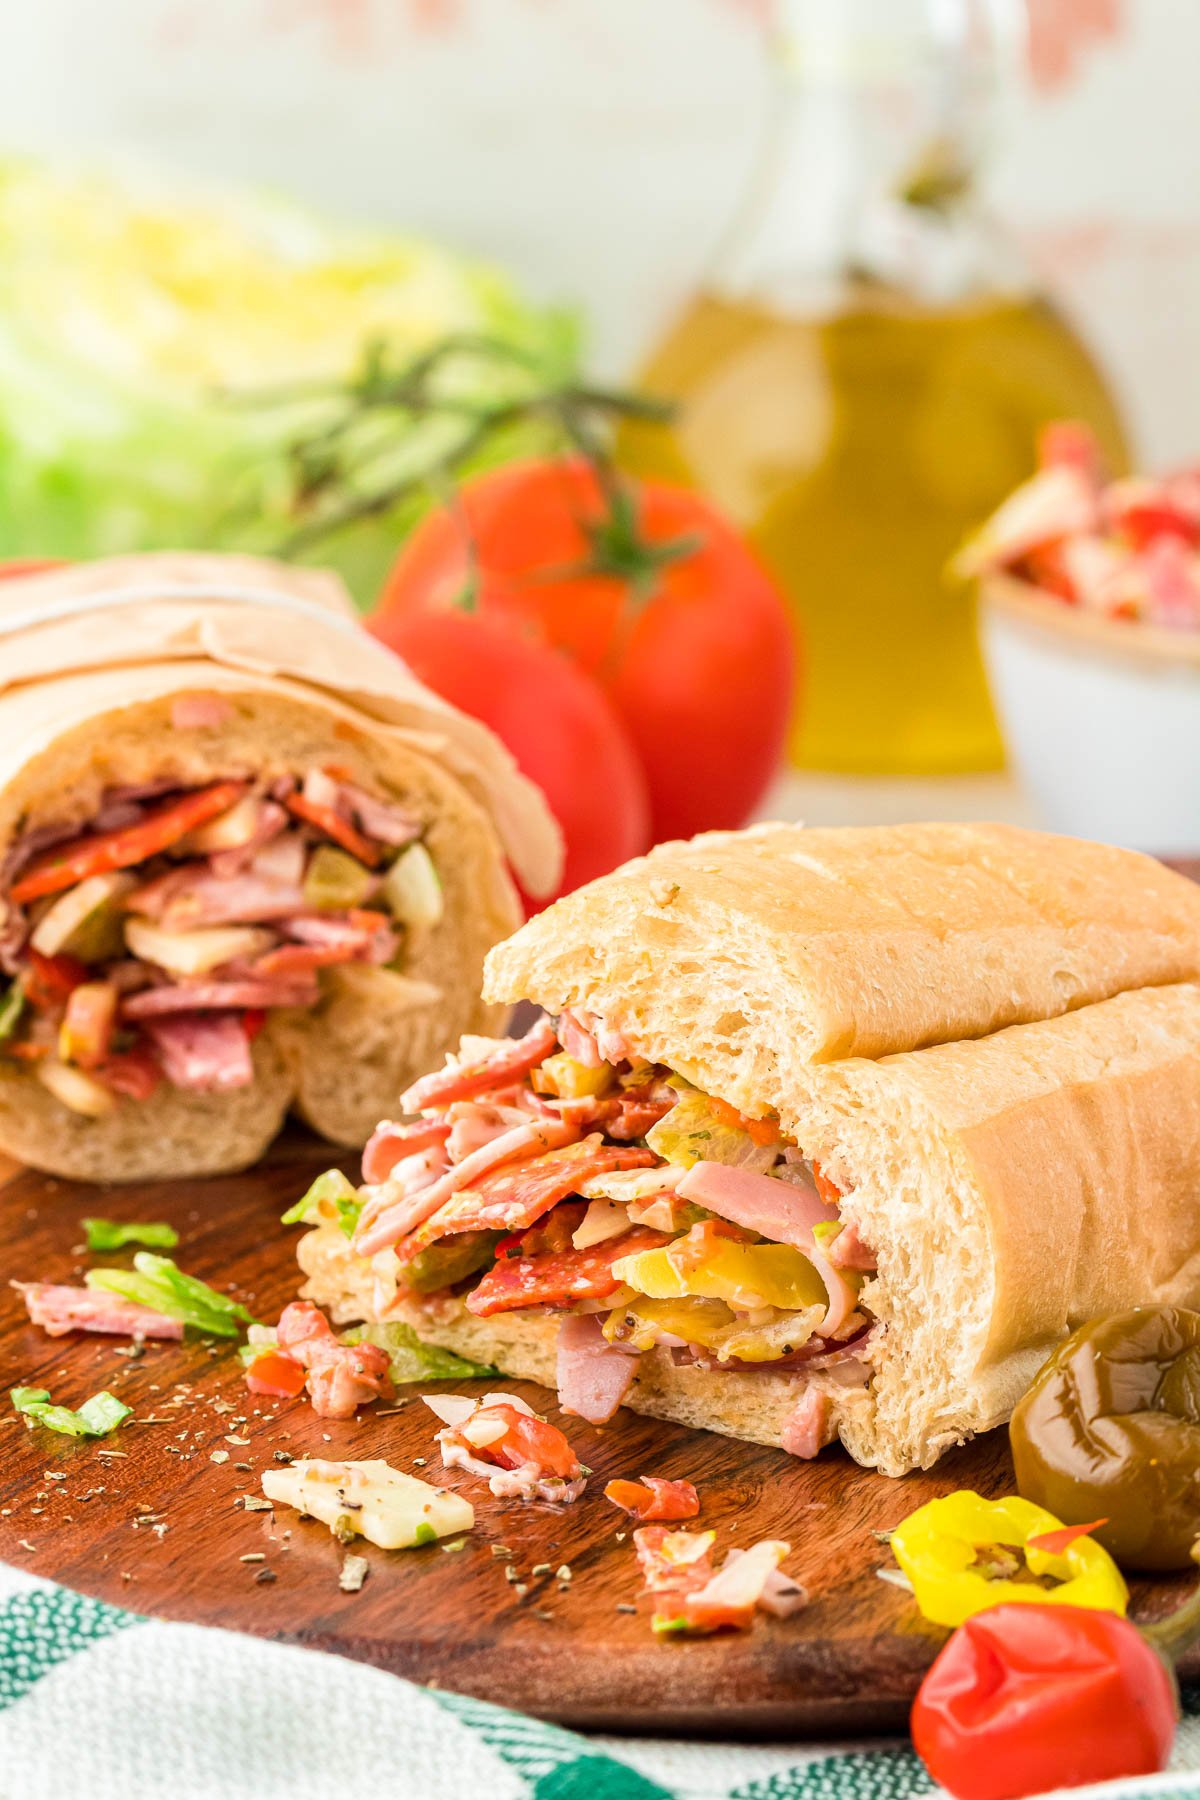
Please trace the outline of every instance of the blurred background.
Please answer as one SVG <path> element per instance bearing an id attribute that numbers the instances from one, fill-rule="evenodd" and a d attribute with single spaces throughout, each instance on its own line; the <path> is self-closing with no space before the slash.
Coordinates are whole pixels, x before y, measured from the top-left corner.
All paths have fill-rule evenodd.
<path id="1" fill-rule="evenodd" d="M 461 681 L 470 646 L 427 641 L 411 616 L 483 585 L 487 622 L 518 619 L 603 691 L 650 789 L 621 807 L 625 829 L 576 863 L 580 874 L 664 831 L 732 823 L 748 808 L 830 822 L 985 813 L 1180 851 L 1200 846 L 1200 679 L 1193 654 L 1200 599 L 1155 661 L 1152 605 L 1140 606 L 1146 644 L 1075 642 L 1007 612 L 981 655 L 972 585 L 945 571 L 956 550 L 1034 469 L 1040 428 L 1063 418 L 1088 426 L 1111 476 L 1194 458 L 1200 361 L 1200 123 L 1193 100 L 1200 13 L 1173 0 L 537 0 L 93 0 L 44 0 L 10 25 L 0 86 L 8 162 L 0 175 L 0 554 L 63 558 L 193 540 L 335 561 L 367 609 L 383 587 L 399 626 L 380 631 L 435 685 L 488 716 L 583 833 L 597 830 L 581 784 L 611 803 L 609 716 L 577 726 L 592 696 L 563 699 L 564 739 L 528 729 L 548 677 L 481 660 L 483 695 Z M 479 470 L 562 450 L 595 455 L 600 477 L 554 502 L 581 532 L 537 542 L 549 489 L 465 503 Z M 781 599 L 789 646 L 707 515 L 650 504 L 657 481 L 690 487 L 749 545 Z M 491 349 L 449 351 L 419 394 L 394 388 L 415 357 L 457 333 L 486 334 Z M 612 403 L 616 384 L 676 402 L 672 418 Z M 1171 723 L 1174 805 L 1156 813 L 1166 715 Z M 695 644 L 680 619 L 690 573 L 705 592 Z M 1016 575 L 1079 609 L 1080 594 L 1022 563 Z M 644 724 L 657 683 L 675 766 Z M 1192 586 L 1200 515 L 1176 532 Z M 571 576 L 551 620 L 545 569 Z M 443 540 L 411 544 L 431 510 L 442 517 Z M 1044 532 L 1055 545 L 1079 525 L 1056 516 Z M 536 604 L 512 590 L 540 567 Z"/>

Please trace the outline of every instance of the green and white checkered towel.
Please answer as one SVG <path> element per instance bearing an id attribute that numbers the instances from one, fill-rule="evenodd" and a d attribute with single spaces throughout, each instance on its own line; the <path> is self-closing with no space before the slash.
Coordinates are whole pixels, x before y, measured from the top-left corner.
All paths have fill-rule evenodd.
<path id="1" fill-rule="evenodd" d="M 425 1689 L 339 1658 L 203 1627 L 146 1619 L 0 1566 L 0 1800 L 320 1800 L 349 1794 L 367 1800 L 457 1800 L 483 1794 L 490 1800 L 901 1800 L 933 1792 L 932 1784 L 905 1743 L 786 1747 L 585 1738 L 470 1699 Z M 1200 1750 L 1200 1718 L 1185 1720 L 1177 1745 L 1174 1774 L 1087 1791 L 1114 1800 L 1126 1794 L 1200 1797 Z"/>

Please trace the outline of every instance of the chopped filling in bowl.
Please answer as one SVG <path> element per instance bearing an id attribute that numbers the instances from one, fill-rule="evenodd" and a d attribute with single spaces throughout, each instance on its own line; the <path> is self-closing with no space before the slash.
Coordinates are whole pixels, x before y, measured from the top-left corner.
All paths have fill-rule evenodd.
<path id="1" fill-rule="evenodd" d="M 417 817 L 364 791 L 333 769 L 261 782 L 237 776 L 192 789 L 168 785 L 109 790 L 88 828 L 38 826 L 14 842 L 0 871 L 0 1061 L 29 1068 L 60 1101 L 80 1114 L 100 1117 L 123 1096 L 144 1100 L 164 1080 L 181 1089 L 204 1092 L 237 1089 L 253 1082 L 251 1044 L 272 1008 L 310 1008 L 321 996 L 322 971 L 347 962 L 395 968 L 413 934 L 436 926 L 442 915 L 442 890 Z"/>
<path id="2" fill-rule="evenodd" d="M 1115 620 L 1144 623 L 1171 630 L 1200 630 L 1200 467 L 1186 467 L 1157 478 L 1140 477 L 1106 481 L 1099 449 L 1089 430 L 1080 424 L 1061 423 L 1048 426 L 1039 440 L 1037 473 L 1015 490 L 958 555 L 955 567 L 967 577 L 1005 571 L 1067 606 Z"/>
<path id="3" fill-rule="evenodd" d="M 783 1441 L 796 1455 L 812 1455 L 832 1436 L 833 1388 L 865 1387 L 870 1377 L 869 1344 L 878 1327 L 860 1301 L 875 1258 L 841 1214 L 842 1194 L 769 1116 L 752 1120 L 664 1066 L 644 1062 L 623 1038 L 592 1018 L 564 1012 L 556 1023 L 543 1018 L 520 1040 L 464 1039 L 458 1055 L 403 1096 L 408 1118 L 380 1125 L 363 1154 L 364 1188 L 356 1195 L 342 1177 L 324 1176 L 290 1217 L 339 1223 L 359 1253 L 372 1258 L 386 1300 L 457 1295 L 477 1318 L 528 1310 L 559 1315 L 559 1398 L 566 1409 L 598 1423 L 611 1416 L 628 1392 L 642 1354 L 659 1351 L 677 1363 L 746 1374 L 788 1371 L 806 1380 Z"/>

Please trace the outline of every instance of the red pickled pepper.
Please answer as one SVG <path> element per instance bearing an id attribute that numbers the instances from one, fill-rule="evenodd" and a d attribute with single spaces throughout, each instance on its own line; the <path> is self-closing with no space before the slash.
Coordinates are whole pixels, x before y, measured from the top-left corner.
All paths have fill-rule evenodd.
<path id="1" fill-rule="evenodd" d="M 1128 1620 L 1100 1609 L 1008 1604 L 976 1613 L 954 1632 L 924 1679 L 911 1713 L 914 1747 L 933 1778 L 959 1800 L 1018 1800 L 1024 1796 L 1162 1770 L 1169 1756 L 1180 1709 L 1172 1662 L 1200 1633 L 1199 1588 L 1177 1612 L 1155 1626 L 1140 1630 Z"/>

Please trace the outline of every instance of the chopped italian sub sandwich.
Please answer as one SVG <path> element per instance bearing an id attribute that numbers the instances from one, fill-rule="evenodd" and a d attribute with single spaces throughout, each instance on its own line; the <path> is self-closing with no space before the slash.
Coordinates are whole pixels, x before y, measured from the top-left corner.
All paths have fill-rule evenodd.
<path id="1" fill-rule="evenodd" d="M 328 1138 L 359 1146 L 412 1079 L 464 1031 L 493 1028 L 502 1014 L 478 998 L 483 955 L 521 916 L 509 864 L 533 892 L 556 879 L 558 836 L 541 799 L 490 734 L 426 692 L 400 661 L 364 634 L 335 578 L 242 557 L 158 555 L 118 559 L 0 583 L 0 1150 L 62 1175 L 112 1180 L 236 1169 L 257 1159 L 291 1107 Z"/>
<path id="2" fill-rule="evenodd" d="M 1106 847 L 993 825 L 917 825 L 882 829 L 761 828 L 664 846 L 546 910 L 488 956 L 484 989 L 491 1001 L 533 1001 L 543 1012 L 520 1040 L 472 1040 L 404 1095 L 404 1116 L 381 1125 L 366 1149 L 361 1190 L 317 1184 L 299 1253 L 308 1294 L 343 1320 L 407 1321 L 428 1341 L 557 1389 L 562 1408 L 600 1423 L 620 1406 L 811 1456 L 837 1437 L 859 1462 L 899 1476 L 1006 1418 L 1052 1345 L 1088 1316 L 1141 1302 L 1200 1302 L 1200 889 L 1146 857 Z"/>

